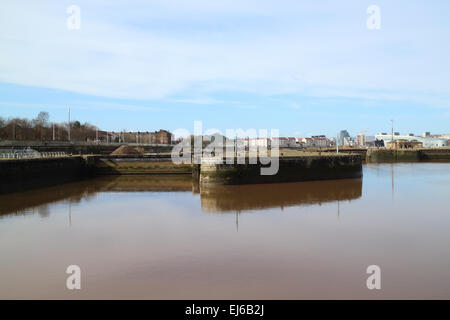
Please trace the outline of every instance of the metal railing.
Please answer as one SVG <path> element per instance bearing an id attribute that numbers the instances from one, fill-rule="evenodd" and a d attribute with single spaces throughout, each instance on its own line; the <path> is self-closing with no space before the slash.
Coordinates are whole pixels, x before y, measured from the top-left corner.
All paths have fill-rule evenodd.
<path id="1" fill-rule="evenodd" d="M 36 152 L 22 152 L 18 151 L 16 152 L 4 152 L 0 153 L 0 159 L 25 159 L 46 158 L 53 158 L 66 157 L 70 156 L 67 153 L 63 152 L 40 152 L 42 153 Z"/>

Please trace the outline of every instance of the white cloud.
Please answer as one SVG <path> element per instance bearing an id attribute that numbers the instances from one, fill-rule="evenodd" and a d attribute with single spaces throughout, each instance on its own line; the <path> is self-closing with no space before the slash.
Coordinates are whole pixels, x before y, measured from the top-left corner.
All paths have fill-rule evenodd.
<path id="1" fill-rule="evenodd" d="M 199 97 L 195 98 L 175 99 L 171 100 L 171 102 L 184 103 L 189 104 L 206 105 L 219 104 L 227 102 L 223 100 L 214 99 L 209 97 Z"/>
<path id="2" fill-rule="evenodd" d="M 72 3 L 57 1 L 3 1 L 0 5 L 0 81 L 35 86 L 61 89 L 88 94 L 119 98 L 148 99 L 162 99 L 183 95 L 195 98 L 178 99 L 182 102 L 202 104 L 216 103 L 215 98 L 202 98 L 221 91 L 248 92 L 266 95 L 293 93 L 301 95 L 399 99 L 417 99 L 441 106 L 450 97 L 450 45 L 444 40 L 449 38 L 449 22 L 444 29 L 433 15 L 440 12 L 438 4 L 432 12 L 419 6 L 403 7 L 410 2 L 381 2 L 384 23 L 380 31 L 368 31 L 365 27 L 365 8 L 359 1 L 335 2 L 323 2 L 319 4 L 302 4 L 297 1 L 285 1 L 282 5 L 271 1 L 213 1 L 209 0 L 181 1 L 151 1 L 96 2 L 81 0 L 77 2 L 81 9 L 81 30 L 68 31 L 66 27 L 66 7 Z M 403 25 L 415 14 L 428 24 Z"/>

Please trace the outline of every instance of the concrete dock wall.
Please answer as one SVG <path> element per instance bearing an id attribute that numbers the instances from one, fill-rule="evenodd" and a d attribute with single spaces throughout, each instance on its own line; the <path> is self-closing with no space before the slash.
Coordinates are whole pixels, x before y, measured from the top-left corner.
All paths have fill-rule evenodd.
<path id="1" fill-rule="evenodd" d="M 165 155 L 127 156 L 108 156 L 77 156 L 54 158 L 23 159 L 5 160 L 0 160 L 0 193 L 7 193 L 49 186 L 94 176 L 105 175 L 134 175 L 157 174 L 184 174 L 188 175 L 192 174 L 192 166 L 188 164 L 184 164 L 178 165 L 173 163 L 169 157 Z"/>
<path id="2" fill-rule="evenodd" d="M 152 156 L 117 156 L 93 157 L 94 160 L 93 171 L 95 175 L 124 175 L 153 174 L 192 174 L 192 166 L 189 164 L 174 164 L 169 156 L 150 155 Z"/>
<path id="3" fill-rule="evenodd" d="M 409 162 L 407 161 L 415 162 L 420 161 L 420 154 L 418 150 L 402 150 L 386 149 L 369 149 L 366 156 L 366 162 L 385 162 L 402 161 Z"/>
<path id="4" fill-rule="evenodd" d="M 450 161 L 450 148 L 426 149 L 389 149 L 381 148 L 379 149 L 369 149 L 366 156 L 366 162 L 396 162 L 398 161 L 403 162 L 433 161 Z"/>
<path id="5" fill-rule="evenodd" d="M 421 160 L 431 160 L 431 161 L 435 160 L 439 161 L 441 160 L 446 161 L 450 161 L 450 148 L 441 148 L 439 149 L 424 149 L 420 150 L 420 156 Z"/>
<path id="6" fill-rule="evenodd" d="M 358 178 L 362 177 L 362 159 L 360 155 L 330 155 L 328 156 L 279 157 L 279 169 L 276 175 L 261 175 L 261 164 L 250 164 L 248 157 L 245 164 L 236 164 L 214 163 L 205 159 L 202 162 L 200 170 L 200 184 L 242 184 L 265 183 L 289 182 L 333 179 L 354 178 Z"/>
<path id="7" fill-rule="evenodd" d="M 49 186 L 70 181 L 88 176 L 92 173 L 92 169 L 88 160 L 82 157 L 65 157 L 61 158 L 29 159 L 4 160 L 0 162 L 0 193 L 7 193 L 22 190 L 31 189 L 37 187 Z"/>

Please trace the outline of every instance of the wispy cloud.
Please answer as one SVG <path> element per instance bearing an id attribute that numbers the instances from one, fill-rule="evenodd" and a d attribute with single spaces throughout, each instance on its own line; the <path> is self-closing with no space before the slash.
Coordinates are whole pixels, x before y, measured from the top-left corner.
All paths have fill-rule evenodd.
<path id="1" fill-rule="evenodd" d="M 59 109 L 66 108 L 68 107 L 54 105 L 52 104 L 32 103 L 21 103 L 17 102 L 1 101 L 0 106 L 12 108 L 16 107 L 25 108 L 30 108 L 43 110 L 52 109 Z"/>
<path id="2" fill-rule="evenodd" d="M 100 110 L 118 110 L 141 111 L 164 111 L 164 108 L 155 107 L 149 106 L 142 106 L 123 103 L 100 102 L 82 101 L 73 101 L 72 106 L 79 109 Z"/>
<path id="3" fill-rule="evenodd" d="M 225 90 L 235 92 L 249 92 L 263 95 L 284 94 L 314 94 L 322 96 L 381 98 L 380 92 L 393 92 L 386 95 L 386 99 L 411 99 L 410 91 L 415 91 L 418 99 L 428 102 L 436 102 L 436 95 L 447 99 L 450 94 L 450 44 L 442 39 L 450 39 L 450 23 L 436 17 L 449 8 L 448 2 L 442 1 L 432 7 L 418 4 L 411 6 L 409 1 L 380 2 L 385 23 L 380 31 L 372 32 L 365 28 L 365 8 L 360 1 L 346 1 L 309 4 L 296 1 L 287 1 L 281 6 L 271 1 L 160 1 L 144 2 L 135 0 L 110 3 L 84 0 L 76 1 L 81 9 L 82 29 L 70 31 L 66 28 L 66 2 L 42 1 L 34 2 L 15 0 L 0 3 L 0 37 L 2 44 L 0 55 L 0 81 L 27 85 L 61 89 L 88 94 L 119 98 L 148 99 L 167 99 L 187 92 L 212 94 Z M 184 103 L 205 104 L 219 103 L 213 98 L 180 99 Z M 420 17 L 421 24 L 411 22 L 411 17 Z"/>
<path id="4" fill-rule="evenodd" d="M 192 98 L 176 99 L 172 99 L 169 101 L 173 102 L 187 104 L 207 105 L 218 104 L 224 103 L 227 102 L 223 100 L 219 100 L 208 97 L 204 97 L 200 98 Z"/>
<path id="5" fill-rule="evenodd" d="M 14 102 L 0 101 L 0 106 L 11 107 L 31 108 L 44 110 L 61 109 L 67 109 L 69 106 L 73 108 L 85 110 L 114 110 L 137 111 L 148 111 L 152 110 L 157 111 L 162 111 L 165 109 L 161 108 L 151 107 L 117 103 L 102 102 L 80 101 L 71 101 L 71 105 L 65 105 L 50 103 L 51 104 L 33 103 L 22 103 Z"/>

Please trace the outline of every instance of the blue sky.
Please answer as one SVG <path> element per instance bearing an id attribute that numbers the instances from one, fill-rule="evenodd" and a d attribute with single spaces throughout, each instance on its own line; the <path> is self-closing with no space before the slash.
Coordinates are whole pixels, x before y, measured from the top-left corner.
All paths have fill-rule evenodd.
<path id="1" fill-rule="evenodd" d="M 281 135 L 307 136 L 313 134 L 335 135 L 340 129 L 347 129 L 353 136 L 364 129 L 373 134 L 390 130 L 390 118 L 395 120 L 396 130 L 403 133 L 429 131 L 436 133 L 450 133 L 450 1 L 301 1 L 229 0 L 139 1 L 73 0 L 35 1 L 3 0 L 0 5 L 0 117 L 33 117 L 41 110 L 49 111 L 52 121 L 66 121 L 68 105 L 74 119 L 89 122 L 107 130 L 148 130 L 185 128 L 193 132 L 193 120 L 203 120 L 203 128 L 234 129 L 279 129 Z M 368 5 L 377 4 L 381 10 L 381 30 L 369 30 L 366 25 Z M 81 29 L 69 30 L 65 24 L 69 15 L 66 10 L 69 5 L 77 5 L 81 10 Z"/>

